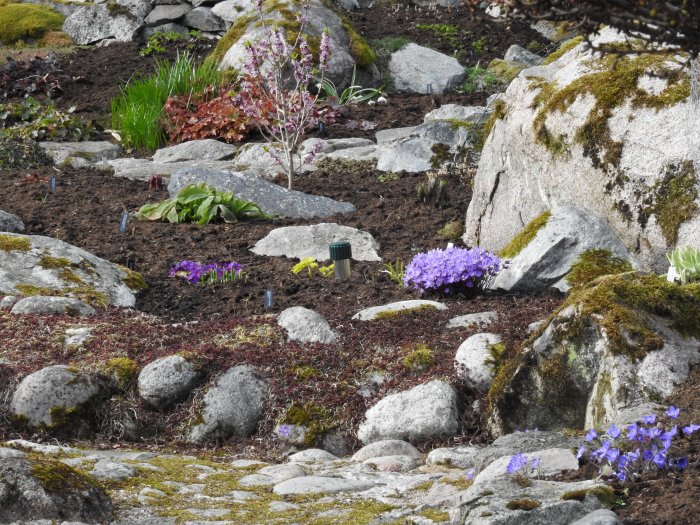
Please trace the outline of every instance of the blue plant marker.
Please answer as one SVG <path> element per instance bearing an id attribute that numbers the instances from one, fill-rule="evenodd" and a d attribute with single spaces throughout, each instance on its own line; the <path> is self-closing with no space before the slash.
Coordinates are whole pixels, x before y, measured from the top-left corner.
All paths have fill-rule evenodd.
<path id="1" fill-rule="evenodd" d="M 432 84 L 430 83 L 428 83 L 426 87 L 426 93 L 428 94 L 432 94 L 433 90 L 432 88 Z"/>
<path id="2" fill-rule="evenodd" d="M 49 188 L 52 193 L 55 192 L 57 185 L 57 178 L 54 176 L 50 178 L 49 184 Z"/>
<path id="3" fill-rule="evenodd" d="M 268 289 L 264 291 L 264 309 L 267 310 L 271 309 L 274 305 L 274 296 L 273 291 Z"/>
<path id="4" fill-rule="evenodd" d="M 121 235 L 125 234 L 129 217 L 129 213 L 125 211 L 125 212 L 122 213 L 119 225 L 118 233 Z"/>
<path id="5" fill-rule="evenodd" d="M 318 136 L 322 138 L 326 136 L 327 134 L 327 130 L 325 125 L 323 122 L 319 122 L 318 125 Z"/>

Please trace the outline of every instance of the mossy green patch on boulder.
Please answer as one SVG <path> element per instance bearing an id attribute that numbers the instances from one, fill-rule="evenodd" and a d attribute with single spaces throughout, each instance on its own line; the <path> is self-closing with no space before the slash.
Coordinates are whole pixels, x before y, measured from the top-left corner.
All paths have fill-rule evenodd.
<path id="1" fill-rule="evenodd" d="M 498 120 L 504 120 L 507 116 L 507 105 L 503 100 L 497 99 L 493 105 L 492 111 L 489 116 L 484 125 L 483 132 L 483 140 L 480 145 L 483 149 L 483 144 L 490 134 L 493 127 Z"/>
<path id="2" fill-rule="evenodd" d="M 502 59 L 494 59 L 488 64 L 487 71 L 497 78 L 500 83 L 507 83 L 514 79 L 525 67 L 522 65 L 510 63 Z"/>
<path id="3" fill-rule="evenodd" d="M 20 251 L 25 252 L 31 250 L 31 243 L 29 239 L 25 237 L 5 234 L 0 234 L 0 250 L 11 252 L 12 251 Z"/>
<path id="4" fill-rule="evenodd" d="M 618 274 L 628 272 L 633 270 L 632 265 L 626 260 L 619 257 L 613 256 L 609 250 L 601 249 L 592 249 L 585 252 L 580 255 L 578 260 L 574 263 L 570 272 L 566 278 L 567 281 L 572 288 L 579 288 L 591 282 L 597 278 L 606 275 Z"/>
<path id="5" fill-rule="evenodd" d="M 584 36 L 577 36 L 566 41 L 561 44 L 557 50 L 545 57 L 542 63 L 544 65 L 548 65 L 552 63 L 560 58 L 565 54 L 580 44 L 584 41 Z"/>
<path id="6" fill-rule="evenodd" d="M 22 3 L 11 3 L 0 7 L 0 42 L 5 45 L 9 45 L 30 39 L 40 38 L 46 32 L 52 30 L 60 30 L 64 21 L 64 17 L 49 7 Z"/>
<path id="7" fill-rule="evenodd" d="M 499 257 L 506 259 L 512 258 L 519 254 L 535 237 L 538 231 L 546 225 L 551 215 L 551 211 L 546 211 L 534 219 L 523 228 L 499 253 Z"/>

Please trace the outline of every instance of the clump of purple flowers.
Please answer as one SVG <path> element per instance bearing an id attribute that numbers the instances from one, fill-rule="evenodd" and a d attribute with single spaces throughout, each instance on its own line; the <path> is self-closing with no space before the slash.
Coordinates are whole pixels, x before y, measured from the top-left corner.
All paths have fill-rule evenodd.
<path id="1" fill-rule="evenodd" d="M 666 421 L 657 420 L 656 415 L 644 416 L 641 422 L 636 422 L 622 429 L 612 424 L 604 434 L 590 428 L 585 437 L 586 443 L 579 447 L 577 458 L 588 457 L 601 466 L 601 474 L 612 476 L 623 482 L 652 470 L 669 469 L 681 470 L 687 467 L 689 461 L 684 457 L 675 457 L 673 453 L 674 440 L 682 437 L 689 438 L 700 429 L 700 425 L 691 424 L 680 429 L 674 422 L 680 415 L 680 410 L 671 405 L 665 414 Z"/>
<path id="2" fill-rule="evenodd" d="M 242 265 L 234 261 L 226 263 L 202 263 L 194 261 L 184 260 L 177 263 L 170 269 L 169 276 L 182 278 L 193 284 L 199 284 L 235 281 L 241 277 L 242 271 Z"/>
<path id="3" fill-rule="evenodd" d="M 424 292 L 429 290 L 433 290 L 445 293 L 453 293 L 480 286 L 486 278 L 494 276 L 502 269 L 502 260 L 494 254 L 478 247 L 470 249 L 453 247 L 445 249 L 436 249 L 423 253 L 417 254 L 406 267 L 403 281 L 405 286 L 411 286 Z"/>

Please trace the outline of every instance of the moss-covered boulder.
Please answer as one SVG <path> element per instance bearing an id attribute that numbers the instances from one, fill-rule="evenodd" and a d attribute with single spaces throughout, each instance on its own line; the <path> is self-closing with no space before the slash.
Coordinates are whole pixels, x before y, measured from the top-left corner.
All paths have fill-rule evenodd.
<path id="1" fill-rule="evenodd" d="M 698 111 L 690 97 L 690 78 L 687 58 L 670 53 L 619 55 L 594 53 L 581 41 L 541 65 L 525 69 L 511 83 L 502 99 L 505 109 L 493 123 L 485 142 L 466 219 L 464 241 L 498 252 L 529 222 L 554 207 L 568 205 L 590 210 L 605 219 L 645 269 L 661 272 L 668 267 L 664 254 L 675 245 L 700 245 L 700 184 L 697 179 L 700 166 L 700 135 L 697 131 Z M 595 41 L 612 43 L 622 40 L 612 29 L 605 29 Z"/>
<path id="2" fill-rule="evenodd" d="M 140 274 L 100 258 L 86 251 L 56 239 L 40 236 L 0 233 L 0 294 L 27 296 L 68 296 L 97 307 L 110 305 L 130 307 L 135 305 L 135 293 L 146 288 L 146 284 Z"/>
<path id="3" fill-rule="evenodd" d="M 537 428 L 546 430 L 599 427 L 615 419 L 621 411 L 645 402 L 660 402 L 688 377 L 692 365 L 700 362 L 700 283 L 682 286 L 666 282 L 663 278 L 634 272 L 600 277 L 588 285 L 575 289 L 562 307 L 526 345 L 510 358 L 497 363 L 498 372 L 489 392 L 491 429 L 496 434 L 510 433 L 516 429 Z"/>
<path id="4" fill-rule="evenodd" d="M 48 459 L 31 457 L 6 457 L 0 463 L 0 523 L 27 522 L 37 520 L 53 520 L 50 522 L 66 522 L 105 523 L 111 521 L 112 513 L 111 501 L 105 492 L 98 485 L 94 479 L 58 461 Z"/>
<path id="5" fill-rule="evenodd" d="M 17 2 L 4 5 L 0 2 L 0 43 L 7 45 L 41 38 L 46 32 L 61 29 L 64 19 L 61 14 L 48 7 Z"/>
<path id="6" fill-rule="evenodd" d="M 376 57 L 373 51 L 347 20 L 341 18 L 319 0 L 312 0 L 306 13 L 308 21 L 305 27 L 305 33 L 313 54 L 317 57 L 321 36 L 324 30 L 329 29 L 331 55 L 325 76 L 338 86 L 347 86 L 352 78 L 353 68 L 357 67 L 357 84 L 366 85 L 375 75 L 376 69 L 374 65 Z M 266 28 L 261 24 L 257 10 L 248 8 L 240 12 L 224 37 L 220 40 L 211 57 L 223 68 L 239 69 L 245 60 L 245 42 L 254 42 L 266 36 Z M 295 0 L 266 0 L 263 5 L 263 14 L 266 26 L 276 25 L 283 31 L 288 41 L 293 42 L 300 29 L 300 24 L 297 20 L 301 3 Z"/>

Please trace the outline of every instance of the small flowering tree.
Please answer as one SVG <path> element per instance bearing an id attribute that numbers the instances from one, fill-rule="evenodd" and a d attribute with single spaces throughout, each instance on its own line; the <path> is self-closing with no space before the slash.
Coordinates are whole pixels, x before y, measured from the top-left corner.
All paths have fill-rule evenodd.
<path id="1" fill-rule="evenodd" d="M 296 169 L 295 162 L 295 149 L 301 137 L 306 130 L 318 124 L 319 116 L 314 106 L 319 96 L 309 93 L 308 88 L 315 74 L 320 72 L 321 83 L 331 54 L 328 31 L 323 31 L 320 43 L 318 72 L 314 67 L 313 55 L 303 31 L 308 21 L 305 14 L 308 7 L 308 0 L 303 3 L 297 19 L 300 26 L 293 44 L 288 44 L 283 30 L 273 22 L 267 23 L 263 14 L 263 0 L 255 0 L 261 24 L 266 28 L 266 35 L 256 42 L 246 42 L 246 59 L 243 65 L 238 101 L 244 113 L 253 120 L 267 141 L 281 143 L 283 158 L 271 146 L 269 153 L 285 169 L 290 190 Z M 308 162 L 319 153 L 321 142 L 299 162 Z"/>

